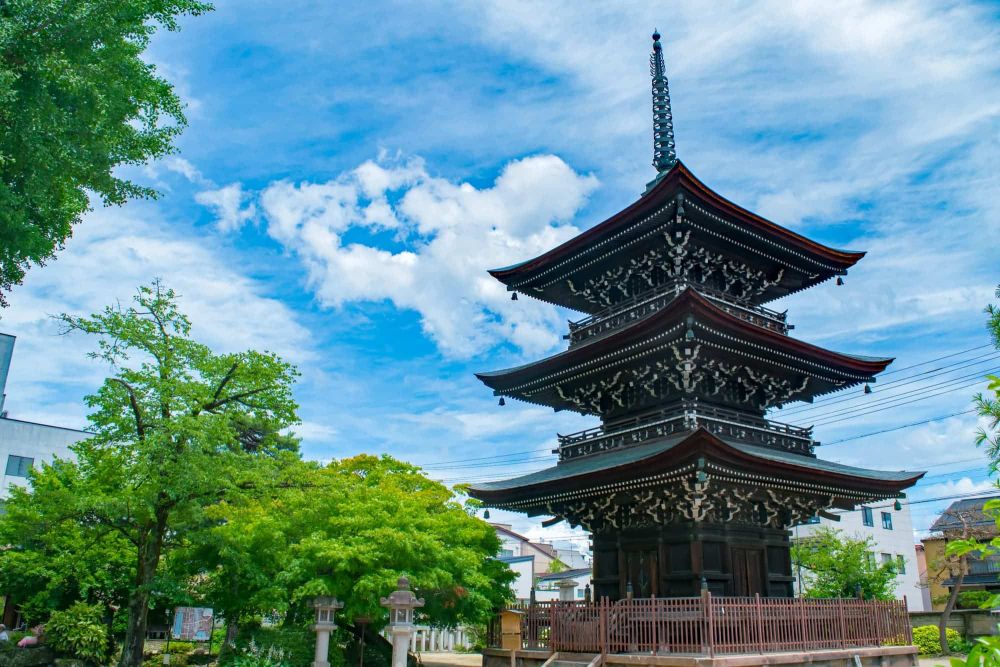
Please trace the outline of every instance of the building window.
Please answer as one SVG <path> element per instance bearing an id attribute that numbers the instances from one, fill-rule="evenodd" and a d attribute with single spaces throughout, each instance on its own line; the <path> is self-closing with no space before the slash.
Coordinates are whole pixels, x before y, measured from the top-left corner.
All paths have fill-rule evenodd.
<path id="1" fill-rule="evenodd" d="M 873 513 L 871 508 L 867 507 L 861 507 L 863 525 L 867 526 L 872 527 L 874 526 Z"/>
<path id="2" fill-rule="evenodd" d="M 867 552 L 866 557 L 867 555 L 867 564 L 870 569 L 874 569 L 876 566 L 876 558 L 874 552 Z"/>
<path id="3" fill-rule="evenodd" d="M 881 556 L 882 564 L 884 565 L 891 564 L 893 561 L 892 555 L 887 553 L 882 553 Z"/>
<path id="4" fill-rule="evenodd" d="M 576 597 L 581 599 L 583 598 L 585 593 L 584 589 L 580 588 L 582 589 L 577 589 L 576 593 Z"/>
<path id="5" fill-rule="evenodd" d="M 513 557 L 514 554 L 512 549 L 501 549 L 500 553 L 500 557 L 503 557 L 508 558 Z"/>
<path id="6" fill-rule="evenodd" d="M 905 574 L 906 572 L 905 559 L 903 555 L 897 555 L 896 559 L 897 571 L 900 574 Z"/>
<path id="7" fill-rule="evenodd" d="M 27 477 L 28 471 L 32 468 L 33 462 L 33 458 L 14 455 L 9 455 L 7 462 L 5 475 L 10 476 Z"/>
<path id="8" fill-rule="evenodd" d="M 888 512 L 882 512 L 881 515 L 882 523 L 882 527 L 887 530 L 893 530 L 892 519 L 892 514 Z"/>

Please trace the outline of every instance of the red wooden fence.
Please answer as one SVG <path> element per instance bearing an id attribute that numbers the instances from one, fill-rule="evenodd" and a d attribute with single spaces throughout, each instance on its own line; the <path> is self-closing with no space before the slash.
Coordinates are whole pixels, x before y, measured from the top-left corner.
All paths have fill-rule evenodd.
<path id="1" fill-rule="evenodd" d="M 522 648 L 595 653 L 655 653 L 706 655 L 828 649 L 912 644 L 912 636 L 905 601 L 878 601 L 847 599 L 801 599 L 746 597 L 716 597 L 706 592 L 702 597 L 629 599 L 612 602 L 605 599 L 595 603 L 575 602 L 546 602 L 510 607 L 521 614 L 521 642 Z M 491 624 L 491 644 L 499 647 L 499 633 L 492 632 Z"/>

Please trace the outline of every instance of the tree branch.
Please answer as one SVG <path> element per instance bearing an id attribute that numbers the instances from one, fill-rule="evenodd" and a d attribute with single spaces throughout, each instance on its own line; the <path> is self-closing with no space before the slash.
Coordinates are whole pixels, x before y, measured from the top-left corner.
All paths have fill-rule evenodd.
<path id="1" fill-rule="evenodd" d="M 267 391 L 268 387 L 259 387 L 259 388 L 242 392 L 223 398 L 215 400 L 202 407 L 206 411 L 211 411 L 224 405 L 233 402 Z"/>
<path id="2" fill-rule="evenodd" d="M 125 388 L 129 396 L 129 400 L 136 424 L 136 431 L 139 439 L 144 441 L 145 437 L 146 426 L 142 416 L 141 410 L 135 390 L 130 384 L 119 378 L 110 378 L 110 382 L 116 382 Z"/>

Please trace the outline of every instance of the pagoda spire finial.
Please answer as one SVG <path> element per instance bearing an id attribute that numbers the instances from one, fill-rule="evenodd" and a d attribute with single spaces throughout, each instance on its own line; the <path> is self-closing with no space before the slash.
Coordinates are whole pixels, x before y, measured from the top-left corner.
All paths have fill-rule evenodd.
<path id="1" fill-rule="evenodd" d="M 676 164 L 677 159 L 669 91 L 664 62 L 662 47 L 658 30 L 654 30 L 652 35 L 653 43 L 653 49 L 650 59 L 650 72 L 652 80 L 653 123 L 654 151 L 653 166 L 661 173 L 670 169 Z"/>

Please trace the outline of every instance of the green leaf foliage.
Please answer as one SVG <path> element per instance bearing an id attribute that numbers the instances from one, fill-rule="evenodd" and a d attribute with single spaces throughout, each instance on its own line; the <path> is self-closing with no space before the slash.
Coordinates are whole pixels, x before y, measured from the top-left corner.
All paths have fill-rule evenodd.
<path id="1" fill-rule="evenodd" d="M 187 557 L 177 560 L 177 565 L 198 564 L 198 569 L 187 574 L 199 580 L 199 593 L 230 619 L 251 620 L 265 609 L 284 612 L 286 625 L 310 622 L 312 613 L 307 600 L 318 595 L 334 595 L 346 603 L 339 616 L 349 622 L 358 616 L 368 616 L 376 628 L 384 624 L 387 614 L 378 601 L 395 589 L 398 577 L 408 575 L 414 592 L 425 599 L 422 617 L 436 625 L 485 622 L 492 610 L 510 599 L 513 573 L 493 557 L 501 547 L 492 527 L 468 513 L 448 488 L 425 477 L 417 467 L 386 456 L 362 455 L 320 466 L 303 462 L 293 474 L 298 483 L 276 497 L 218 504 L 210 514 L 216 525 L 191 542 Z"/>
<path id="2" fill-rule="evenodd" d="M 822 528 L 807 538 L 800 539 L 792 546 L 792 559 L 795 565 L 805 571 L 804 582 L 805 596 L 811 598 L 853 598 L 860 592 L 865 599 L 893 600 L 897 574 L 894 563 L 876 563 L 873 557 L 874 541 L 869 537 L 863 539 L 842 536 L 841 530 Z"/>
<path id="3" fill-rule="evenodd" d="M 987 375 L 988 385 L 987 392 L 977 394 L 974 398 L 974 403 L 980 417 L 986 420 L 986 426 L 979 429 L 976 441 L 978 445 L 984 445 L 991 463 L 991 468 L 996 471 L 1000 462 L 1000 376 L 992 375 Z M 1000 350 L 1000 307 L 992 304 L 986 307 L 987 321 L 987 328 L 996 347 Z M 1000 299 L 1000 286 L 995 295 Z"/>
<path id="4" fill-rule="evenodd" d="M 919 649 L 920 655 L 940 655 L 942 651 L 939 628 L 935 625 L 924 625 L 913 628 L 913 642 Z M 955 630 L 950 628 L 947 631 L 947 638 L 949 645 L 961 644 L 962 640 L 961 635 Z"/>
<path id="5" fill-rule="evenodd" d="M 103 664 L 107 649 L 107 639 L 106 630 L 102 621 L 103 609 L 98 605 L 90 605 L 83 603 L 75 603 L 66 610 L 53 612 L 45 626 L 45 640 L 59 654 L 95 665 Z"/>
<path id="6" fill-rule="evenodd" d="M 298 421 L 291 391 L 297 370 L 271 353 L 252 351 L 218 354 L 191 338 L 189 320 L 179 311 L 177 294 L 157 283 L 139 289 L 132 306 L 114 306 L 90 317 L 60 316 L 68 332 L 82 332 L 96 339 L 95 358 L 111 366 L 113 374 L 88 398 L 91 437 L 72 446 L 76 462 L 59 461 L 31 474 L 32 491 L 16 494 L 0 524 L 12 547 L 0 554 L 0 574 L 12 581 L 23 567 L 37 580 L 48 578 L 49 599 L 36 602 L 60 606 L 53 580 L 61 577 L 74 585 L 74 593 L 94 601 L 124 599 L 128 620 L 120 665 L 136 667 L 140 664 L 149 607 L 157 595 L 178 595 L 183 586 L 161 576 L 161 563 L 192 534 L 210 527 L 210 508 L 248 496 L 270 496 L 287 483 L 282 471 L 300 459 L 281 438 L 254 438 L 254 447 L 246 447 L 246 425 L 276 433 Z M 99 548 L 111 550 L 108 563 L 131 562 L 123 588 L 116 572 L 110 581 L 95 581 L 81 573 L 66 573 L 69 563 L 47 564 L 43 556 L 58 549 L 60 530 L 68 530 L 70 552 L 84 556 L 84 566 L 98 568 Z M 42 568 L 57 566 L 65 570 L 49 575 Z"/>
<path id="7" fill-rule="evenodd" d="M 178 16 L 202 14 L 212 6 L 197 0 L 8 0 L 0 3 L 0 305 L 4 305 L 4 293 L 21 281 L 28 266 L 51 259 L 89 208 L 89 192 L 108 205 L 124 203 L 128 198 L 155 196 L 155 191 L 114 174 L 116 166 L 141 164 L 172 152 L 172 141 L 186 123 L 182 103 L 171 86 L 142 55 L 157 28 L 178 29 Z"/>

